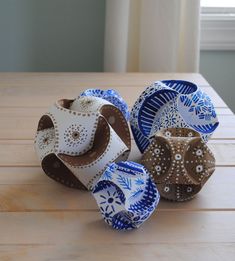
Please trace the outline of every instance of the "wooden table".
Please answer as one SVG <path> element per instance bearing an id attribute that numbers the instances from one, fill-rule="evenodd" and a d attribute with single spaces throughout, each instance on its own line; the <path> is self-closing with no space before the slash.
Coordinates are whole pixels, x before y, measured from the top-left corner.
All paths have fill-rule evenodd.
<path id="1" fill-rule="evenodd" d="M 87 260 L 113 260 L 142 260 L 224 260 L 235 260 L 235 117 L 229 108 L 202 76 L 198 74 L 169 74 L 137 73 L 125 74 L 103 73 L 0 73 L 0 220 L 0 260 Z M 80 191 L 68 188 L 56 183 L 43 174 L 33 148 L 33 138 L 40 115 L 56 100 L 63 97 L 71 98 L 76 96 L 84 89 L 93 87 L 98 88 L 116 88 L 131 106 L 147 85 L 157 79 L 183 79 L 195 82 L 212 97 L 219 116 L 220 126 L 209 143 L 217 159 L 217 167 L 215 172 L 198 196 L 191 201 L 183 203 L 173 203 L 162 200 L 157 211 L 153 215 L 142 227 L 137 230 L 128 232 L 120 232 L 113 230 L 104 223 L 98 210 L 95 202 L 89 192 Z M 138 159 L 140 155 L 135 147 L 131 155 L 131 159 Z"/>

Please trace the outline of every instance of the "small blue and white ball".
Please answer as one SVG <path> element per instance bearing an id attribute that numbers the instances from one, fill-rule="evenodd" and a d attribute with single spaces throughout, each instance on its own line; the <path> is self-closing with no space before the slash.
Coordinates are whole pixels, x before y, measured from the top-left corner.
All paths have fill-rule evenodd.
<path id="1" fill-rule="evenodd" d="M 102 176 L 101 176 L 93 190 L 93 195 L 98 205 L 105 222 L 109 225 L 118 230 L 129 230 L 137 228 L 149 218 L 156 208 L 159 202 L 160 195 L 154 182 L 145 168 L 141 165 L 134 162 L 125 161 L 109 164 Z"/>

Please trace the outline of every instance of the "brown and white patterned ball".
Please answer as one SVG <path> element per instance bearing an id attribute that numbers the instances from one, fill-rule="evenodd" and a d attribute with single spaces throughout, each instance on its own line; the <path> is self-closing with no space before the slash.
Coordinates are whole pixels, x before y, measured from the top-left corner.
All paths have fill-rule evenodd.
<path id="1" fill-rule="evenodd" d="M 39 121 L 38 127 L 35 139 L 35 148 L 44 171 L 51 178 L 63 184 L 71 187 L 92 189 L 94 185 L 101 175 L 109 163 L 124 160 L 128 158 L 131 147 L 131 142 L 129 128 L 126 120 L 121 111 L 111 103 L 101 98 L 87 96 L 89 97 L 79 97 L 74 100 L 63 99 L 58 101 L 51 107 L 47 113 L 43 115 Z"/>
<path id="2" fill-rule="evenodd" d="M 142 157 L 142 163 L 152 175 L 162 197 L 174 201 L 182 201 L 190 199 L 198 193 L 215 170 L 215 159 L 211 151 L 208 147 L 202 140 L 197 132 L 191 129 L 183 128 L 169 128 L 157 133 L 148 147 L 145 151 Z"/>

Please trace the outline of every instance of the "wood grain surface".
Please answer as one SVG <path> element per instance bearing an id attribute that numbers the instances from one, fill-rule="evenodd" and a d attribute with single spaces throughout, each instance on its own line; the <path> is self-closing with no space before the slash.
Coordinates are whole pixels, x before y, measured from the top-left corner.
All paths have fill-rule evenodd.
<path id="1" fill-rule="evenodd" d="M 6 261 L 17 260 L 83 260 L 112 261 L 121 260 L 125 261 L 144 260 L 211 260 L 216 261 L 235 260 L 235 124 L 235 117 L 232 112 L 205 79 L 200 74 L 184 74 L 130 73 L 126 74 L 104 73 L 0 73 L 0 234 L 0 260 Z M 113 88 L 119 91 L 131 107 L 143 89 L 157 79 L 181 79 L 193 81 L 209 94 L 214 102 L 219 117 L 220 125 L 210 141 L 209 146 L 216 156 L 216 171 L 199 193 L 193 200 L 183 203 L 173 203 L 161 199 L 158 209 L 150 219 L 138 230 L 127 232 L 114 231 L 104 223 L 99 212 L 96 204 L 89 192 L 75 190 L 63 186 L 48 178 L 41 169 L 33 147 L 33 139 L 39 118 L 48 108 L 52 104 L 59 98 L 73 98 L 86 88 Z M 132 139 L 132 151 L 129 159 L 138 160 L 141 156 Z"/>

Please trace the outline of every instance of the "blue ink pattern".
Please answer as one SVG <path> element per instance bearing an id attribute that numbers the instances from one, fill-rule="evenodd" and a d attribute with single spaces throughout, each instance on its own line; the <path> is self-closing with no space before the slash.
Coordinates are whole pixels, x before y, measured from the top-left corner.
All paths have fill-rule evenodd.
<path id="1" fill-rule="evenodd" d="M 125 162 L 113 163 L 109 164 L 104 173 L 98 181 L 92 192 L 97 202 L 105 222 L 114 228 L 120 230 L 128 230 L 137 228 L 150 217 L 159 202 L 160 196 L 155 184 L 147 171 L 143 166 L 137 163 L 125 161 Z M 110 175 L 106 174 L 109 172 L 111 173 Z"/>
<path id="2" fill-rule="evenodd" d="M 139 149 L 143 153 L 150 143 L 154 134 L 163 129 L 170 128 L 190 128 L 200 133 L 200 134 L 205 143 L 212 134 L 219 124 L 213 104 L 209 96 L 201 90 L 193 83 L 180 80 L 167 80 L 163 81 L 157 81 L 147 88 L 139 97 L 132 109 L 130 117 L 130 123 L 134 138 Z"/>

